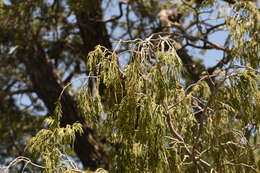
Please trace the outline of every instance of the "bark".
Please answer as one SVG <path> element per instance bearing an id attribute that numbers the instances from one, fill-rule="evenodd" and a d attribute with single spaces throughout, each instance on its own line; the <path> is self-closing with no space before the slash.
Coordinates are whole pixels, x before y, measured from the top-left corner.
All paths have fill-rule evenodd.
<path id="1" fill-rule="evenodd" d="M 99 167 L 108 167 L 108 161 L 107 156 L 103 149 L 102 144 L 92 129 L 90 129 L 86 123 L 80 115 L 77 105 L 76 101 L 73 97 L 69 92 L 65 91 L 61 98 L 61 102 L 63 114 L 61 122 L 61 125 L 64 126 L 67 124 L 71 124 L 78 121 L 83 124 L 84 135 L 77 134 L 74 146 L 75 151 L 82 162 L 86 166 L 93 170 Z M 28 52 L 27 56 L 23 60 L 32 83 L 33 87 L 37 94 L 43 101 L 48 109 L 51 114 L 55 108 L 55 104 L 63 88 L 63 86 L 59 80 L 54 66 L 51 62 L 49 57 L 39 45 L 35 45 L 22 52 Z"/>
<path id="2" fill-rule="evenodd" d="M 56 69 L 49 57 L 36 38 L 32 39 L 25 37 L 27 44 L 20 48 L 20 53 L 21 61 L 25 66 L 31 81 L 34 90 L 39 97 L 44 103 L 48 109 L 50 114 L 52 114 L 55 108 L 55 103 L 57 102 L 58 98 L 64 87 L 57 73 Z M 102 143 L 97 136 L 94 130 L 90 128 L 83 119 L 77 106 L 76 99 L 65 90 L 61 98 L 61 103 L 63 114 L 61 122 L 62 125 L 71 124 L 78 121 L 83 124 L 84 133 L 81 135 L 77 134 L 74 146 L 74 149 L 79 158 L 85 166 L 93 170 L 99 167 L 109 168 L 109 160 Z M 101 22 L 102 16 L 101 1 L 95 0 L 89 0 L 87 1 L 78 1 L 81 6 L 72 7 L 77 2 L 70 4 L 71 8 L 75 13 L 80 34 L 84 46 L 83 51 L 87 56 L 87 53 L 93 50 L 95 46 L 99 44 L 111 49 L 111 46 L 104 22 Z"/>
<path id="3" fill-rule="evenodd" d="M 189 74 L 193 81 L 195 81 L 195 82 L 199 80 L 199 77 L 202 71 L 201 70 L 198 66 L 193 60 L 191 56 L 188 54 L 186 49 L 181 49 L 177 50 L 177 53 L 180 58 L 182 61 L 184 65 L 184 66 Z"/>
<path id="4" fill-rule="evenodd" d="M 88 53 L 89 51 L 93 50 L 96 45 L 100 44 L 105 47 L 109 49 L 112 47 L 107 32 L 105 24 L 102 19 L 103 17 L 101 6 L 101 1 L 99 0 L 89 0 L 85 3 L 80 4 L 82 5 L 80 9 L 75 10 L 76 20 L 77 18 L 77 24 L 79 28 L 82 41 L 83 41 L 84 47 L 84 52 Z"/>
<path id="5" fill-rule="evenodd" d="M 94 50 L 95 46 L 100 45 L 101 45 L 107 48 L 107 49 L 111 49 L 112 47 L 107 31 L 104 20 L 102 20 L 103 16 L 103 12 L 101 6 L 101 0 L 90 0 L 86 1 L 81 2 L 81 8 L 74 10 L 77 21 L 77 24 L 80 31 L 80 35 L 83 42 L 83 48 L 82 52 L 85 54 L 89 53 L 90 51 Z M 101 96 L 103 95 L 105 87 L 104 86 L 101 80 L 101 83 L 99 89 Z M 92 88 L 93 84 L 91 80 L 89 80 L 89 87 Z M 88 68 L 87 71 L 88 73 Z"/>

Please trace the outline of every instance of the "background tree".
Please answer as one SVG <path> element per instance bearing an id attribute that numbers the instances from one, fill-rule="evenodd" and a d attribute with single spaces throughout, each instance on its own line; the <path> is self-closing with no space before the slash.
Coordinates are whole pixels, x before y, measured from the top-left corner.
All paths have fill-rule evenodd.
<path id="1" fill-rule="evenodd" d="M 233 1 L 163 1 L 144 1 L 140 0 L 116 1 L 80 0 L 76 2 L 68 0 L 38 1 L 0 1 L 0 52 L 0 80 L 1 146 L 0 150 L 1 160 L 4 164 L 18 156 L 23 155 L 34 158 L 34 162 L 44 164 L 46 172 L 64 171 L 72 167 L 62 162 L 63 152 L 67 153 L 67 149 L 71 143 L 78 158 L 85 167 L 92 170 L 102 167 L 113 171 L 126 172 L 239 172 L 256 172 L 259 167 L 259 145 L 256 139 L 257 129 L 259 125 L 259 33 L 259 10 L 255 2 Z M 48 125 L 48 129 L 42 130 L 32 139 L 28 149 L 37 154 L 33 157 L 23 150 L 29 139 L 39 129 Z M 72 82 L 80 76 L 86 82 L 81 89 L 76 89 L 80 84 Z M 201 58 L 217 60 L 216 64 L 207 67 Z M 218 31 L 223 33 L 222 42 L 212 39 Z M 42 124 L 42 116 L 53 116 Z M 114 16 L 110 11 L 119 13 Z M 12 169 L 21 169 L 21 166 Z"/>

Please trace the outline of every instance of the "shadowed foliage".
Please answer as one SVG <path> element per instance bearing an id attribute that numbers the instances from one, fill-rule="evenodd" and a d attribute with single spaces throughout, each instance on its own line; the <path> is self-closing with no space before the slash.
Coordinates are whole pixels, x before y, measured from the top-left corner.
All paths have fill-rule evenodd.
<path id="1" fill-rule="evenodd" d="M 260 60 L 259 55 L 259 9 L 256 1 L 216 0 L 178 0 L 174 1 L 162 0 L 127 0 L 123 1 L 99 0 L 30 0 L 26 1 L 14 0 L 0 0 L 0 144 L 0 165 L 4 171 L 19 172 L 81 172 L 85 171 L 140 172 L 257 172 L 260 168 L 259 132 L 260 112 L 259 71 Z"/>

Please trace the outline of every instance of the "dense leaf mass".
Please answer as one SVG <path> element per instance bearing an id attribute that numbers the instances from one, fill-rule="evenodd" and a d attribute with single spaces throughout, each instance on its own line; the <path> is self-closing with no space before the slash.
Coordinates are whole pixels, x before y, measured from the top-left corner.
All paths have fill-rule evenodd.
<path id="1" fill-rule="evenodd" d="M 174 1 L 164 0 L 126 0 L 122 1 L 100 0 L 80 0 L 76 1 L 66 0 L 0 0 L 0 155 L 0 172 L 44 172 L 48 173 L 79 172 L 174 172 L 247 173 L 260 171 L 259 127 L 260 123 L 260 66 L 259 45 L 260 15 L 257 1 L 229 0 L 178 0 Z"/>

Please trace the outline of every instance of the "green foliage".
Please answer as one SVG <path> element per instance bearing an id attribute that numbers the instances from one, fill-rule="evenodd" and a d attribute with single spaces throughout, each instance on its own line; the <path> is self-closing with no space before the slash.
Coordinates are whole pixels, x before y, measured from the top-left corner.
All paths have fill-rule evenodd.
<path id="1" fill-rule="evenodd" d="M 19 107 L 14 106 L 14 100 L 10 99 L 0 99 L 0 137 L 1 141 L 0 144 L 1 152 L 0 163 L 5 165 L 10 161 L 6 159 L 6 157 L 11 158 L 15 158 L 21 155 L 29 157 L 31 157 L 31 155 L 25 152 L 24 149 L 27 143 L 27 139 L 28 140 L 34 135 L 31 133 L 36 133 L 42 128 L 41 124 L 42 120 L 42 117 L 32 117 L 29 111 L 20 111 Z M 19 169 L 13 168 L 9 171 L 15 172 Z"/>
<path id="2" fill-rule="evenodd" d="M 167 138 L 165 138 L 167 131 L 167 126 L 165 126 L 163 108 L 162 106 L 164 102 L 178 102 L 182 97 L 178 94 L 183 92 L 179 82 L 180 61 L 173 48 L 165 53 L 157 52 L 155 61 L 158 63 L 151 65 L 148 63 L 152 58 L 141 54 L 137 54 L 132 58 L 133 62 L 125 67 L 122 72 L 117 64 L 118 56 L 114 53 L 107 53 L 108 50 L 104 50 L 102 55 L 100 52 L 101 48 L 97 46 L 96 50 L 89 54 L 88 63 L 90 69 L 96 69 L 92 73 L 100 75 L 99 81 L 102 81 L 106 87 L 104 97 L 109 101 L 108 106 L 108 110 L 102 110 L 103 106 L 99 106 L 100 111 L 89 111 L 89 106 L 82 107 L 88 115 L 86 119 L 91 125 L 94 117 L 96 120 L 102 111 L 106 116 L 100 131 L 110 134 L 109 141 L 114 144 L 118 144 L 119 148 L 114 153 L 113 161 L 115 164 L 114 170 L 126 172 L 138 171 L 136 172 L 167 170 L 167 156 L 169 153 L 166 148 L 167 144 Z M 80 105 L 93 105 L 92 108 L 93 109 L 100 104 L 94 104 L 87 99 L 80 97 L 81 102 Z M 98 90 L 99 82 L 97 82 L 95 95 L 92 99 L 100 102 Z M 185 117 L 186 111 L 177 110 L 180 115 L 175 117 Z M 94 56 L 98 54 L 104 56 L 100 58 Z M 100 62 L 92 62 L 97 61 L 100 59 Z"/>
<path id="3" fill-rule="evenodd" d="M 69 145 L 72 145 L 74 142 L 76 133 L 83 133 L 82 128 L 80 123 L 75 123 L 71 125 L 66 125 L 66 127 L 60 127 L 60 120 L 62 112 L 61 111 L 61 106 L 58 102 L 55 112 L 55 117 L 54 119 L 50 117 L 46 118 L 45 122 L 49 129 L 43 129 L 38 132 L 36 136 L 31 138 L 27 147 L 28 151 L 32 153 L 41 159 L 45 167 L 44 172 L 48 173 L 59 172 L 69 171 L 74 166 L 68 158 L 66 158 L 66 151 Z"/>
<path id="4" fill-rule="evenodd" d="M 130 0 L 123 6 L 127 13 L 106 25 L 111 28 L 110 38 L 114 38 L 113 29 L 128 32 L 119 38 L 139 38 L 127 41 L 119 41 L 115 50 L 111 50 L 99 45 L 93 51 L 89 52 L 94 47 L 88 38 L 93 39 L 94 44 L 101 42 L 106 38 L 95 38 L 101 35 L 106 35 L 106 29 L 102 30 L 104 34 L 96 33 L 97 26 L 103 26 L 102 15 L 101 1 L 94 0 L 84 1 L 65 0 L 52 2 L 42 0 L 38 1 L 10 1 L 11 5 L 7 5 L 0 0 L 0 34 L 0 68 L 0 134 L 1 140 L 0 151 L 6 155 L 0 161 L 6 162 L 9 157 L 18 157 L 15 149 L 17 143 L 23 147 L 41 125 L 41 118 L 31 116 L 35 115 L 27 109 L 23 110 L 16 105 L 14 94 L 36 92 L 52 112 L 53 102 L 63 86 L 65 87 L 61 94 L 64 106 L 71 108 L 73 113 L 66 118 L 76 119 L 86 124 L 75 123 L 61 126 L 61 119 L 64 114 L 61 110 L 68 110 L 58 102 L 52 116 L 45 119 L 43 129 L 30 139 L 27 148 L 35 157 L 34 161 L 41 164 L 40 168 L 46 173 L 80 172 L 67 155 L 71 150 L 77 136 L 84 132 L 91 132 L 87 140 L 94 149 L 103 147 L 109 159 L 108 172 L 191 172 L 247 173 L 260 171 L 259 131 L 251 131 L 252 127 L 260 128 L 259 53 L 259 22 L 260 16 L 259 9 L 254 3 L 243 1 L 236 2 L 230 1 L 229 7 L 219 12 L 215 22 L 224 22 L 218 26 L 211 22 L 216 12 L 214 8 L 218 1 L 212 0 L 202 1 L 198 0 L 174 1 L 162 0 L 158 1 Z M 191 48 L 199 50 L 207 56 L 207 51 L 212 49 L 224 52 L 223 58 L 214 66 L 207 68 L 200 59 L 196 59 L 188 52 Z M 180 22 L 168 23 L 172 30 L 168 33 L 163 32 L 157 17 L 161 9 L 175 10 L 182 15 Z M 75 74 L 86 75 L 87 84 L 80 87 L 76 95 L 63 91 L 68 89 Z M 46 71 L 53 75 L 51 79 L 57 80 L 52 87 L 45 83 L 47 94 L 41 84 L 45 82 L 37 79 L 39 74 Z M 220 30 L 229 34 L 224 46 L 211 40 L 211 34 Z M 32 94 L 26 94 L 32 102 L 34 110 L 44 110 Z M 47 64 L 50 68 L 39 68 L 39 72 L 33 72 L 29 67 L 41 66 L 41 62 Z M 123 53 L 128 59 L 124 66 L 120 65 Z M 159 30 L 162 35 L 155 34 L 146 39 L 155 30 Z M 30 53 L 36 44 L 38 52 Z M 16 140 L 8 137 L 15 132 Z M 33 59 L 40 60 L 35 64 L 30 64 Z M 98 157 L 103 156 L 101 152 L 93 154 Z M 101 168 L 95 172 L 107 172 Z M 226 9 L 232 12 L 224 15 Z M 27 160 L 25 165 L 32 162 Z M 42 79 L 48 78 L 47 74 Z"/>
<path id="5" fill-rule="evenodd" d="M 250 68 L 228 72 L 222 72 L 215 75 L 219 79 L 215 82 L 216 87 L 213 91 L 208 85 L 207 80 L 211 76 L 205 75 L 196 83 L 186 87 L 181 81 L 182 64 L 174 48 L 163 51 L 157 51 L 152 55 L 146 52 L 150 49 L 148 45 L 153 46 L 146 40 L 135 43 L 142 48 L 141 51 L 132 55 L 131 62 L 122 69 L 118 64 L 119 55 L 98 45 L 94 51 L 89 53 L 87 64 L 91 76 L 88 80 L 96 83 L 89 89 L 89 85 L 83 86 L 78 95 L 78 105 L 84 118 L 92 128 L 98 129 L 98 135 L 105 135 L 110 144 L 115 147 L 110 151 L 112 155 L 112 172 L 165 172 L 169 171 L 180 172 L 193 172 L 197 169 L 216 172 L 258 172 L 257 163 L 260 159 L 256 157 L 257 150 L 251 149 L 255 144 L 245 139 L 245 127 L 249 124 L 259 124 L 259 90 L 258 86 L 259 78 L 256 71 Z M 64 165 L 60 163 L 61 154 L 58 149 L 62 148 L 66 144 L 72 143 L 75 137 L 75 132 L 80 131 L 80 125 L 76 123 L 63 128 L 59 127 L 59 120 L 62 115 L 60 105 L 55 110 L 56 118 L 46 120 L 51 130 L 41 130 L 36 137 L 32 138 L 29 147 L 31 151 L 38 152 L 45 162 L 47 172 L 59 169 L 65 171 Z M 199 111 L 202 123 L 198 123 L 195 117 Z M 100 85 L 105 85 L 104 91 L 100 94 Z M 160 44 L 163 48 L 164 42 Z"/>
<path id="6" fill-rule="evenodd" d="M 234 49 L 233 53 L 241 62 L 243 64 L 250 66 L 254 68 L 258 68 L 260 64 L 260 58 L 259 60 L 260 54 L 259 55 L 260 50 L 259 43 L 260 42 L 258 33 L 260 29 L 260 25 L 259 23 L 260 19 L 259 8 L 256 7 L 253 3 L 249 2 L 241 2 L 236 4 L 234 7 L 235 11 L 234 16 L 229 17 L 227 20 L 231 36 L 231 38 L 233 42 Z M 254 58 L 257 57 L 259 58 Z"/>
<path id="7" fill-rule="evenodd" d="M 94 97 L 90 96 L 88 90 L 80 92 L 80 106 L 88 123 L 93 125 L 97 124 L 100 116 L 105 114 L 105 119 L 101 120 L 99 130 L 100 134 L 107 134 L 109 141 L 117 147 L 113 154 L 113 171 L 120 172 L 164 172 L 169 170 L 179 172 L 189 172 L 194 169 L 195 165 L 187 163 L 192 162 L 192 158 L 183 147 L 193 148 L 202 154 L 198 157 L 212 165 L 204 169 L 220 172 L 254 172 L 257 168 L 254 154 L 252 149 L 242 142 L 245 125 L 253 123 L 259 124 L 259 104 L 255 101 L 259 100 L 259 92 L 257 84 L 259 77 L 251 70 L 241 70 L 218 74 L 218 91 L 211 91 L 206 81 L 207 75 L 195 84 L 189 86 L 189 91 L 180 81 L 180 71 L 182 67 L 179 58 L 173 48 L 166 51 L 155 52 L 155 57 L 141 51 L 133 55 L 132 61 L 121 70 L 117 63 L 119 56 L 98 45 L 95 51 L 91 52 L 88 57 L 88 66 L 97 77 L 96 84 L 94 88 Z M 192 107 L 199 107 L 198 105 L 206 105 L 206 108 L 199 108 L 203 115 L 204 124 L 198 126 L 194 117 L 196 113 Z M 170 119 L 176 130 L 183 138 L 185 145 L 171 133 L 166 113 L 170 114 Z M 101 96 L 99 92 L 100 81 L 105 85 L 105 94 Z M 147 46 L 146 41 L 141 41 L 138 45 Z M 106 104 L 102 103 L 100 97 L 106 98 Z"/>

